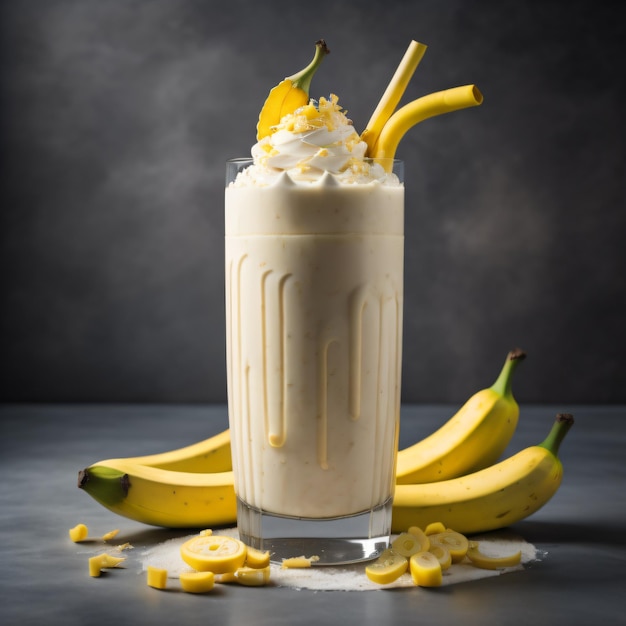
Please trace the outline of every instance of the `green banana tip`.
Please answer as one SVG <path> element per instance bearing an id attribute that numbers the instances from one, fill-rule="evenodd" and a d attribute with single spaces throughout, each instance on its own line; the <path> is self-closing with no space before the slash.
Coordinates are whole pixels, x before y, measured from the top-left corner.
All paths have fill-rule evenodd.
<path id="1" fill-rule="evenodd" d="M 495 392 L 504 397 L 512 396 L 512 375 L 516 368 L 517 364 L 526 358 L 526 354 L 521 348 L 515 348 L 510 350 L 500 373 L 497 379 L 491 388 Z"/>
<path id="2" fill-rule="evenodd" d="M 94 483 L 103 482 L 113 484 L 117 483 L 117 489 L 121 488 L 121 492 L 125 498 L 130 487 L 130 480 L 128 474 L 107 468 L 100 468 L 96 467 L 87 468 L 79 471 L 77 487 L 83 489 L 89 492 Z"/>
<path id="3" fill-rule="evenodd" d="M 568 413 L 558 413 L 550 432 L 546 438 L 539 446 L 545 448 L 557 456 L 558 454 L 559 447 L 565 436 L 574 423 L 574 418 L 572 414 Z"/>
<path id="4" fill-rule="evenodd" d="M 308 94 L 313 75 L 324 58 L 330 51 L 324 39 L 320 39 L 315 44 L 316 48 L 313 60 L 303 69 L 289 77 L 286 78 L 292 81 L 295 86 L 303 90 Z"/>

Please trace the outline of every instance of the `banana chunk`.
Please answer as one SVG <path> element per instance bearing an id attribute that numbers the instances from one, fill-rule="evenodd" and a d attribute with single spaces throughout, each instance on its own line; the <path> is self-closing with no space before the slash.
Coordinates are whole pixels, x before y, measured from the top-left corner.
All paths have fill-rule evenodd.
<path id="1" fill-rule="evenodd" d="M 447 570 L 451 565 L 452 561 L 450 553 L 448 549 L 443 545 L 431 545 L 428 551 L 436 557 L 440 564 L 442 571 Z"/>
<path id="2" fill-rule="evenodd" d="M 88 536 L 88 528 L 85 524 L 79 523 L 74 527 L 69 530 L 69 537 L 73 542 L 77 543 L 86 540 Z"/>
<path id="3" fill-rule="evenodd" d="M 424 530 L 424 532 L 427 536 L 430 535 L 445 532 L 446 528 L 442 522 L 433 522 L 428 524 Z"/>
<path id="4" fill-rule="evenodd" d="M 101 573 L 102 566 L 101 565 L 101 561 L 99 556 L 89 557 L 88 565 L 89 567 L 89 575 L 92 577 L 100 577 Z"/>
<path id="5" fill-rule="evenodd" d="M 121 529 L 115 529 L 113 530 L 108 532 L 103 535 L 101 539 L 106 542 L 114 538 L 119 534 L 120 530 Z"/>
<path id="6" fill-rule="evenodd" d="M 245 566 L 256 569 L 262 569 L 270 565 L 270 555 L 269 551 L 262 551 L 248 546 L 246 555 Z"/>
<path id="7" fill-rule="evenodd" d="M 147 585 L 153 588 L 162 590 L 166 588 L 167 582 L 168 573 L 166 569 L 154 567 L 155 566 L 147 566 Z"/>
<path id="8" fill-rule="evenodd" d="M 484 569 L 494 570 L 502 568 L 511 567 L 517 565 L 521 562 L 521 550 L 509 555 L 498 557 L 491 557 L 481 552 L 479 546 L 479 542 L 471 541 L 467 552 L 468 559 L 477 567 Z"/>
<path id="9" fill-rule="evenodd" d="M 411 576 L 414 584 L 423 587 L 434 587 L 441 586 L 442 582 L 442 569 L 439 561 L 433 553 L 429 552 L 418 552 L 410 557 L 409 563 Z"/>
<path id="10" fill-rule="evenodd" d="M 247 549 L 244 543 L 231 537 L 210 534 L 194 537 L 183 544 L 180 549 L 182 559 L 197 571 L 209 571 L 215 574 L 221 574 L 234 571 L 243 566 L 246 558 Z"/>
<path id="11" fill-rule="evenodd" d="M 418 552 L 428 550 L 430 543 L 428 538 L 418 527 L 412 527 L 409 532 L 402 533 L 391 543 L 391 549 L 396 553 L 408 558 L 409 557 Z"/>
<path id="12" fill-rule="evenodd" d="M 388 584 L 395 581 L 406 572 L 409 566 L 409 561 L 406 557 L 396 553 L 391 549 L 387 549 L 372 563 L 367 566 L 365 570 L 367 577 L 372 581 L 379 584 Z"/>
<path id="13" fill-rule="evenodd" d="M 408 528 L 407 533 L 417 538 L 420 545 L 422 551 L 427 551 L 430 546 L 430 540 L 426 532 L 417 526 L 412 526 Z"/>
<path id="14" fill-rule="evenodd" d="M 112 568 L 116 567 L 126 560 L 125 557 L 115 557 L 105 553 L 95 556 L 89 558 L 89 574 L 93 577 L 99 577 L 101 574 L 101 570 L 107 568 Z"/>
<path id="15" fill-rule="evenodd" d="M 211 572 L 181 572 L 179 577 L 182 590 L 188 593 L 205 593 L 213 589 L 215 581 L 215 575 Z"/>
<path id="16" fill-rule="evenodd" d="M 319 556 L 315 556 L 307 557 L 303 555 L 298 557 L 284 558 L 281 564 L 281 569 L 300 568 L 310 568 L 314 562 L 319 561 Z"/>
<path id="17" fill-rule="evenodd" d="M 439 545 L 444 546 L 450 553 L 452 563 L 457 563 L 463 560 L 467 553 L 469 545 L 468 539 L 462 534 L 448 528 L 446 531 L 440 533 L 436 533 L 429 536 L 431 547 Z"/>
<path id="18" fill-rule="evenodd" d="M 245 566 L 238 569 L 234 572 L 226 573 L 221 575 L 219 581 L 221 583 L 237 583 L 244 586 L 264 586 L 268 584 L 270 580 L 270 565 L 262 568 L 256 568 Z"/>

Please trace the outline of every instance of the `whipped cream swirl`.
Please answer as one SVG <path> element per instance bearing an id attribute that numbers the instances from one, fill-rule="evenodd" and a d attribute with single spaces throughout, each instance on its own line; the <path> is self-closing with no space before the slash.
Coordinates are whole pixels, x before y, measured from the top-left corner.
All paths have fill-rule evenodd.
<path id="1" fill-rule="evenodd" d="M 400 184 L 395 176 L 387 174 L 381 166 L 366 159 L 367 144 L 363 141 L 339 104 L 337 96 L 332 93 L 329 99 L 320 98 L 318 102 L 312 100 L 306 105 L 283 117 L 272 133 L 262 139 L 252 147 L 251 153 L 255 164 L 239 174 L 237 186 L 264 186 L 273 184 L 286 173 L 291 181 L 301 183 L 314 183 L 327 178 L 330 173 L 339 183 L 365 183 L 377 181 L 387 184 Z"/>
<path id="2" fill-rule="evenodd" d="M 368 145 L 360 141 L 353 127 L 347 124 L 343 124 L 332 130 L 326 127 L 316 128 L 295 133 L 288 130 L 282 129 L 265 138 L 251 149 L 254 160 L 268 167 L 286 170 L 297 168 L 304 172 L 308 168 L 320 171 L 327 171 L 337 174 L 344 170 L 350 163 L 352 159 L 363 159 Z"/>
<path id="3" fill-rule="evenodd" d="M 297 168 L 302 171 L 310 169 L 338 174 L 347 167 L 352 159 L 363 160 L 368 145 L 361 141 L 352 124 L 339 105 L 337 96 L 331 95 L 330 99 L 320 98 L 319 103 L 311 100 L 309 104 L 284 117 L 273 133 L 265 137 L 252 147 L 252 155 L 256 163 L 272 168 L 283 170 L 291 170 Z"/>

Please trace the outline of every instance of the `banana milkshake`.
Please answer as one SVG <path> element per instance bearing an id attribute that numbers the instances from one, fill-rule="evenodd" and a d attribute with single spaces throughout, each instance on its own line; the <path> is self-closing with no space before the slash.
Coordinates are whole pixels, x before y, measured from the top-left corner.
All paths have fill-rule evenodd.
<path id="1" fill-rule="evenodd" d="M 375 557 L 388 544 L 399 425 L 403 290 L 404 189 L 400 174 L 389 164 L 364 158 L 367 148 L 334 97 L 307 104 L 281 119 L 280 125 L 253 147 L 251 160 L 230 161 L 225 198 L 228 399 L 239 532 L 250 545 L 281 552 L 281 531 L 302 543 L 313 533 L 317 538 L 314 545 L 330 563 Z M 333 547 L 334 540 L 360 545 L 354 555 Z M 271 530 L 270 519 L 292 520 L 279 531 Z M 300 524 L 312 520 L 315 530 Z"/>

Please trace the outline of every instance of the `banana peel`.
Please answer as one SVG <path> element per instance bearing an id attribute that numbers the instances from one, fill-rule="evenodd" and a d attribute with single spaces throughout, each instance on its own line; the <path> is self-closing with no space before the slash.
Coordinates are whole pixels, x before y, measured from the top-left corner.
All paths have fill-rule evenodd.
<path id="1" fill-rule="evenodd" d="M 330 52 L 324 40 L 320 39 L 315 43 L 316 48 L 315 55 L 310 64 L 300 71 L 282 81 L 271 90 L 260 112 L 257 127 L 257 141 L 273 133 L 275 127 L 285 115 L 292 113 L 299 108 L 308 104 L 310 84 L 313 76 L 325 56 Z"/>

